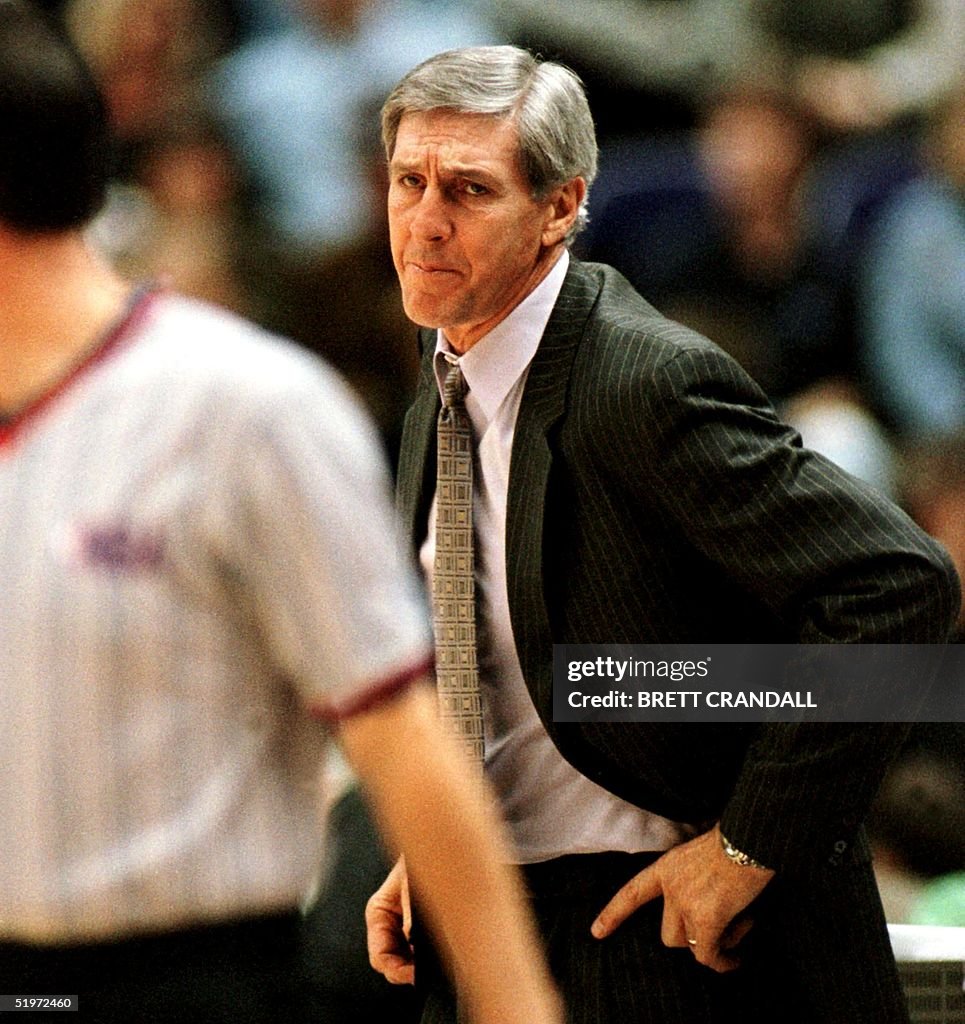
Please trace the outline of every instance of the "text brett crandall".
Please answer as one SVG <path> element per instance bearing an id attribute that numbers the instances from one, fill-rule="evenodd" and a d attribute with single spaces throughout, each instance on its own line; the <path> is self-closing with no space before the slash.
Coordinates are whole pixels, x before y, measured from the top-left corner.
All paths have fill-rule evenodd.
<path id="1" fill-rule="evenodd" d="M 642 708 L 777 708 L 786 707 L 814 709 L 818 707 L 810 691 L 744 690 L 637 690 L 611 689 L 604 693 L 571 690 L 565 699 L 571 708 Z M 626 679 L 663 679 L 679 682 L 689 679 L 706 679 L 710 673 L 711 656 L 698 660 L 617 659 L 611 656 L 599 656 L 595 659 L 570 661 L 567 666 L 567 681 L 576 684 L 587 678 L 612 680 L 621 684 Z"/>

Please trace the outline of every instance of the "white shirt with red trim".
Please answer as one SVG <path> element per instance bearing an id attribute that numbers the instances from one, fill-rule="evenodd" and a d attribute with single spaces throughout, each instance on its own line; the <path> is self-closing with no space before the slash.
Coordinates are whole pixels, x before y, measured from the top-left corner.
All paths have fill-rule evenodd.
<path id="1" fill-rule="evenodd" d="M 321 861 L 317 781 L 326 731 L 321 719 L 347 716 L 407 684 L 426 668 L 430 652 L 423 594 L 396 534 L 387 478 L 375 430 L 335 374 L 311 355 L 219 310 L 169 294 L 143 297 L 116 330 L 59 387 L 0 425 L 0 559 L 5 600 L 0 622 L 0 940 L 79 942 L 297 906 Z"/>

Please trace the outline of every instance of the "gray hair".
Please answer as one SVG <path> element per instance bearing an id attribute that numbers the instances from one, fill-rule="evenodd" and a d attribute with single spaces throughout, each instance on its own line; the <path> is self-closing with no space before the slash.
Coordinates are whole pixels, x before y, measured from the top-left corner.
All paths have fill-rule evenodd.
<path id="1" fill-rule="evenodd" d="M 545 198 L 556 188 L 580 175 L 587 183 L 587 197 L 597 169 L 597 147 L 594 126 L 582 83 L 575 73 L 559 63 L 544 61 L 522 48 L 507 45 L 454 49 L 431 57 L 406 74 L 387 99 L 382 109 L 382 137 L 387 157 L 391 160 L 400 123 L 405 113 L 447 109 L 459 113 L 487 115 L 512 120 L 518 128 L 521 168 L 537 199 Z M 565 240 L 568 245 L 587 222 L 586 198 Z"/>

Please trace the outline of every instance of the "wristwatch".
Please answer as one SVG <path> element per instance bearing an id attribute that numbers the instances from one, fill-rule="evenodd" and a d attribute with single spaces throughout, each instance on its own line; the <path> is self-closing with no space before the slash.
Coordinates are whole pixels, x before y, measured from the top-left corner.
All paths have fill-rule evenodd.
<path id="1" fill-rule="evenodd" d="M 754 859 L 744 852 L 738 849 L 721 833 L 720 835 L 721 845 L 724 853 L 731 862 L 741 867 L 752 867 L 765 870 L 770 870 L 764 865 Z"/>

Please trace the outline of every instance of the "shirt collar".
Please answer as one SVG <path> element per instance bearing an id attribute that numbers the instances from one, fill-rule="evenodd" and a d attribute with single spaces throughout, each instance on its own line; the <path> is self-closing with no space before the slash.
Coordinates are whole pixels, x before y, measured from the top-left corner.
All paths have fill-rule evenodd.
<path id="1" fill-rule="evenodd" d="M 505 398 L 524 373 L 536 352 L 555 304 L 569 265 L 569 253 L 565 249 L 545 278 L 498 324 L 460 357 L 452 350 L 441 329 L 437 330 L 434 369 L 440 393 L 449 363 L 458 361 L 473 396 L 487 422 L 491 422 Z"/>

